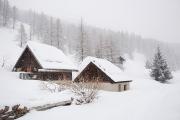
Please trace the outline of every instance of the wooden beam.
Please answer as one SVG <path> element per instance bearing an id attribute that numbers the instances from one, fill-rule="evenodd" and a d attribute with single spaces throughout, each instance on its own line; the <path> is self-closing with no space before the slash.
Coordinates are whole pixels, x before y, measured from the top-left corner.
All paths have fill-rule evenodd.
<path id="1" fill-rule="evenodd" d="M 35 110 L 34 109 L 38 111 L 44 111 L 55 107 L 62 106 L 67 106 L 72 104 L 73 98 L 71 100 L 63 101 L 55 103 L 50 104 L 46 104 L 44 105 L 31 108 L 31 110 Z"/>

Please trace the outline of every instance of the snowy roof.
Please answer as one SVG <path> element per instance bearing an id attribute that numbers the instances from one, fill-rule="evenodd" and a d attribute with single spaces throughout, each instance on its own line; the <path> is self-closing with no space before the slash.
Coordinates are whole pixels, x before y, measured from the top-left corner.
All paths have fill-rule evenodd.
<path id="1" fill-rule="evenodd" d="M 77 69 L 74 65 L 64 53 L 60 50 L 55 47 L 40 43 L 30 41 L 28 42 L 26 47 L 28 47 L 36 58 L 39 63 L 42 67 L 44 69 L 55 69 L 72 70 L 77 70 Z"/>
<path id="2" fill-rule="evenodd" d="M 100 69 L 115 82 L 127 81 L 131 81 L 133 79 L 129 79 L 131 78 L 127 76 L 129 75 L 127 75 L 118 67 L 109 61 L 105 59 L 102 59 L 88 56 L 88 57 L 85 58 L 79 67 L 79 71 L 77 75 L 77 76 L 85 69 L 88 64 L 92 63 L 98 67 Z"/>

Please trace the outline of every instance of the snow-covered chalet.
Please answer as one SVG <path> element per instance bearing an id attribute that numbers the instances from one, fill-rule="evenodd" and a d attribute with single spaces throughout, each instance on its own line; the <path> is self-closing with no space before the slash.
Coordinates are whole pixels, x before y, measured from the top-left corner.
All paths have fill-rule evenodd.
<path id="1" fill-rule="evenodd" d="M 74 80 L 76 82 L 80 82 L 85 80 L 87 83 L 90 82 L 98 81 L 99 84 L 100 82 L 100 89 L 104 90 L 113 91 L 125 91 L 129 89 L 130 89 L 130 82 L 132 81 L 130 77 L 124 73 L 121 69 L 109 61 L 105 59 L 103 59 L 92 57 L 86 57 L 83 61 L 79 67 L 79 71 Z"/>
<path id="2" fill-rule="evenodd" d="M 55 47 L 40 43 L 29 41 L 26 46 L 16 63 L 13 69 L 13 71 L 20 72 L 20 78 L 23 79 L 30 79 L 49 80 L 72 80 L 72 73 L 73 71 L 77 71 L 76 67 L 73 64 L 63 52 Z"/>

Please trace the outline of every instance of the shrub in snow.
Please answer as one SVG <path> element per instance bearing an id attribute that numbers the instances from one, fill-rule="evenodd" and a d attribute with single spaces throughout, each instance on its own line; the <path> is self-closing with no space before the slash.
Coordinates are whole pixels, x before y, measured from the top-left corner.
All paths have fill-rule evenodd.
<path id="1" fill-rule="evenodd" d="M 73 94 L 74 92 L 74 97 L 73 99 L 75 104 L 78 105 L 85 104 L 93 102 L 94 99 L 97 98 L 97 97 L 98 92 L 99 84 L 97 80 L 93 80 L 96 82 L 89 82 L 84 80 L 80 82 L 74 82 L 66 80 L 62 81 L 64 80 L 59 80 L 58 82 L 57 80 L 55 84 L 55 81 L 53 81 L 41 82 L 41 89 L 46 90 L 47 90 L 53 93 L 56 92 L 60 92 L 66 89 L 69 89 Z"/>
<path id="2" fill-rule="evenodd" d="M 94 99 L 97 98 L 98 91 L 99 85 L 98 81 L 97 80 L 93 80 L 96 82 L 90 82 L 86 81 L 85 83 L 85 80 L 80 81 L 82 82 L 73 82 L 63 81 L 65 82 L 61 81 L 60 84 L 60 86 L 64 86 L 64 88 L 69 89 L 73 94 L 74 92 L 75 97 L 74 95 L 74 103 L 77 105 L 85 104 L 93 102 Z"/>
<path id="3" fill-rule="evenodd" d="M 42 81 L 40 85 L 41 89 L 43 90 L 47 90 L 53 93 L 56 92 L 60 92 L 64 90 L 65 90 L 65 86 L 57 84 L 53 81 L 45 81 L 47 82 L 43 81 Z"/>
<path id="4" fill-rule="evenodd" d="M 75 94 L 74 103 L 77 105 L 85 104 L 93 102 L 94 99 L 97 98 L 98 91 L 99 85 L 99 83 L 97 82 L 73 82 L 71 85 L 70 90 Z"/>
<path id="5" fill-rule="evenodd" d="M 6 61 L 7 61 L 5 57 L 2 58 L 2 62 L 1 66 L 2 68 L 5 67 L 6 63 Z"/>
<path id="6" fill-rule="evenodd" d="M 156 80 L 162 82 L 166 82 L 166 81 L 171 79 L 173 78 L 170 70 L 169 69 L 169 68 L 165 60 L 162 55 L 159 46 L 157 49 L 157 54 L 156 52 L 155 56 L 151 69 L 151 77 Z"/>

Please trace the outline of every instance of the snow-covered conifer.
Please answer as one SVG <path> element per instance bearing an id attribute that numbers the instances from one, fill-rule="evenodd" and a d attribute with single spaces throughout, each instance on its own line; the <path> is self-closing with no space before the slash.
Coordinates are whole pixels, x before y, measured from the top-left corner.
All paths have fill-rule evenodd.
<path id="1" fill-rule="evenodd" d="M 173 78 L 170 70 L 165 59 L 163 57 L 159 47 L 157 49 L 157 54 L 156 52 L 155 56 L 151 70 L 151 77 L 156 80 L 162 82 L 166 82 L 168 80 Z"/>

